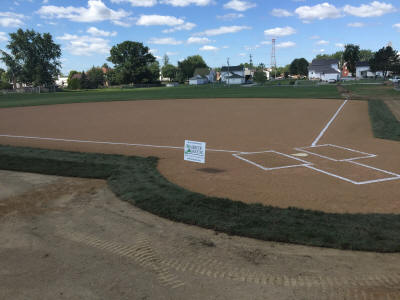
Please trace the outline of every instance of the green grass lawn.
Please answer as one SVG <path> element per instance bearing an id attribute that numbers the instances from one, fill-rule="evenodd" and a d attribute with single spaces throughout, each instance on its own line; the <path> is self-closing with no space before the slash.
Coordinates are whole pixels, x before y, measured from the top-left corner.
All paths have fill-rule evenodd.
<path id="1" fill-rule="evenodd" d="M 400 92 L 395 90 L 392 85 L 371 85 L 351 84 L 353 85 L 343 86 L 346 89 L 351 92 L 351 99 L 370 100 L 400 100 Z"/>
<path id="2" fill-rule="evenodd" d="M 117 155 L 94 154 L 4 146 L 0 146 L 0 169 L 31 172 L 53 175 L 106 179 L 111 190 L 121 199 L 129 202 L 140 208 L 165 218 L 230 234 L 245 236 L 264 240 L 343 249 L 385 252 L 400 252 L 400 215 L 388 214 L 336 214 L 293 208 L 284 209 L 258 204 L 248 204 L 227 199 L 207 196 L 186 190 L 166 180 L 157 170 L 157 158 L 152 157 L 146 158 Z"/>
<path id="3" fill-rule="evenodd" d="M 122 101 L 141 100 L 164 99 L 182 99 L 205 98 L 320 98 L 324 99 L 341 98 L 335 86 L 306 87 L 280 86 L 256 86 L 252 87 L 230 86 L 230 87 L 215 85 L 207 85 L 203 86 L 189 86 L 148 88 L 128 89 L 116 89 L 112 88 L 108 89 L 81 91 L 73 91 L 52 93 L 36 94 L 16 94 L 0 95 L 0 108 L 58 104 L 90 102 Z"/>

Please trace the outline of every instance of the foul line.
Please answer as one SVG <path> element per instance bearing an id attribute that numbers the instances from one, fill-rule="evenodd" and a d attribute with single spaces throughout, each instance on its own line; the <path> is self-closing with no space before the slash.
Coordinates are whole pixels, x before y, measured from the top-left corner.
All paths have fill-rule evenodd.
<path id="1" fill-rule="evenodd" d="M 311 146 L 316 146 L 319 141 L 327 130 L 333 121 L 335 120 L 337 116 L 340 112 L 344 106 L 348 101 L 348 99 L 346 99 L 339 108 L 330 120 L 325 127 L 320 133 Z"/>
<path id="2" fill-rule="evenodd" d="M 147 144 L 137 144 L 118 142 L 95 141 L 87 140 L 68 139 L 58 138 L 52 138 L 38 137 L 26 136 L 6 135 L 2 134 L 0 137 L 12 138 L 21 139 L 45 140 L 50 141 L 59 141 L 63 142 L 82 143 L 100 144 L 113 145 L 118 145 L 138 147 L 162 148 L 171 149 L 180 149 L 178 150 L 184 149 L 184 147 L 170 146 L 155 145 Z M 239 153 L 240 151 L 213 149 L 207 148 L 207 151 L 218 152 L 235 153 Z"/>

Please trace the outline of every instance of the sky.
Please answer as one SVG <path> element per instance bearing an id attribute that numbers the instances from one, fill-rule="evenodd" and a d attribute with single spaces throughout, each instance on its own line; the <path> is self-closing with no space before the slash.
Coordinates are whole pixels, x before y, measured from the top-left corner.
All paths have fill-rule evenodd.
<path id="1" fill-rule="evenodd" d="M 294 59 L 303 57 L 310 61 L 318 54 L 327 54 L 342 50 L 346 43 L 358 44 L 362 49 L 378 50 L 391 42 L 395 49 L 400 49 L 400 1 L 337 0 L 328 2 L 313 0 L 285 0 L 277 1 L 263 0 L 75 0 L 71 1 L 59 0 L 1 0 L 0 17 L 0 49 L 5 50 L 10 33 L 15 32 L 18 28 L 31 29 L 42 33 L 49 32 L 56 43 L 61 45 L 62 53 L 62 72 L 67 75 L 70 70 L 86 70 L 94 66 L 100 66 L 105 63 L 112 46 L 127 40 L 141 42 L 161 61 L 166 53 L 173 65 L 191 55 L 200 54 L 210 67 L 220 67 L 227 64 L 228 57 L 231 66 L 249 62 L 251 53 L 254 64 L 264 63 L 268 67 L 271 63 L 271 40 L 276 37 L 276 59 L 278 67 L 288 64 Z"/>

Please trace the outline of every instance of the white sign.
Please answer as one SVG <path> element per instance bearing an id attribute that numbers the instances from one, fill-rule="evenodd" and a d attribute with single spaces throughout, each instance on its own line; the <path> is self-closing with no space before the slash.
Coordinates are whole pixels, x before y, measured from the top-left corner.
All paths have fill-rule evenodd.
<path id="1" fill-rule="evenodd" d="M 205 163 L 205 161 L 206 143 L 193 141 L 185 140 L 184 153 L 184 160 L 194 162 L 201 163 Z"/>

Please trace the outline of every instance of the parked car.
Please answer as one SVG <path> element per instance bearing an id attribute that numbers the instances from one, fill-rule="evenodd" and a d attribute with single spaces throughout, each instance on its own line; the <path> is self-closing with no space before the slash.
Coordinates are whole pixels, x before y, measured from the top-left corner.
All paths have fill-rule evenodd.
<path id="1" fill-rule="evenodd" d="M 330 79 L 329 78 L 328 83 L 335 83 L 338 81 L 335 79 Z"/>
<path id="2" fill-rule="evenodd" d="M 400 81 L 400 76 L 393 76 L 395 77 L 388 79 L 394 83 L 399 83 Z"/>

